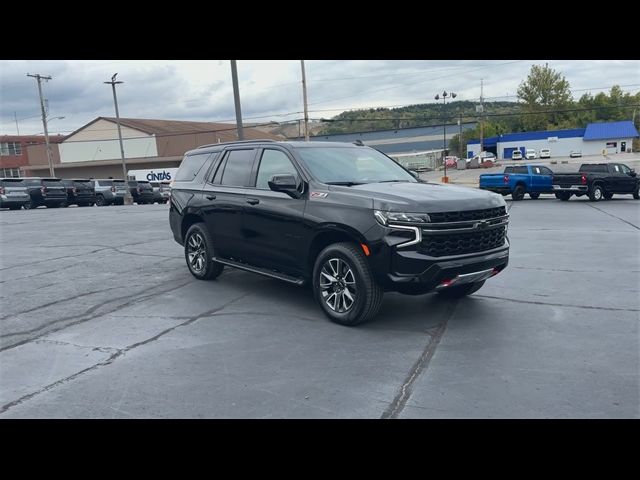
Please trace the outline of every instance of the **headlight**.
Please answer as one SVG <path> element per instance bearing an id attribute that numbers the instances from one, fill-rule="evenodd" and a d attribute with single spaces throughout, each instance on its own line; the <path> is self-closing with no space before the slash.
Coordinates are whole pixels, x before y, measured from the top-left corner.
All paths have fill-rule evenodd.
<path id="1" fill-rule="evenodd" d="M 382 225 L 386 226 L 390 223 L 398 222 L 399 223 L 429 223 L 430 219 L 429 215 L 425 213 L 413 213 L 391 212 L 387 212 L 378 210 L 374 210 L 374 215 L 377 221 Z"/>

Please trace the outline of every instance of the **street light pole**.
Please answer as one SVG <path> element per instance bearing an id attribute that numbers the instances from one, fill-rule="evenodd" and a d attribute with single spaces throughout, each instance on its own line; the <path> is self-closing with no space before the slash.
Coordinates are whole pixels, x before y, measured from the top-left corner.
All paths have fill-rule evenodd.
<path id="1" fill-rule="evenodd" d="M 127 172 L 123 142 L 121 130 L 117 98 L 115 85 L 124 83 L 125 82 L 115 80 L 118 73 L 115 73 L 111 78 L 111 82 L 102 82 L 112 86 L 115 109 L 116 116 L 116 120 L 119 142 L 122 164 L 123 179 L 125 183 L 125 195 L 122 202 L 126 205 L 133 205 L 133 198 L 128 187 L 127 179 Z"/>
<path id="2" fill-rule="evenodd" d="M 438 94 L 434 97 L 436 100 L 443 99 L 443 151 L 444 176 L 442 178 L 443 183 L 448 183 L 449 180 L 447 176 L 446 169 L 446 118 L 444 114 L 446 107 L 446 97 L 456 98 L 457 94 L 455 93 L 448 93 L 444 90 L 442 94 Z"/>

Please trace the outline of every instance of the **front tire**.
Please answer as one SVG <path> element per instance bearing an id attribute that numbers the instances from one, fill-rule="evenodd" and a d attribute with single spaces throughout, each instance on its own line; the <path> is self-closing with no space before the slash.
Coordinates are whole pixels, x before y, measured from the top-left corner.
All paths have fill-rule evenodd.
<path id="1" fill-rule="evenodd" d="M 539 192 L 537 193 L 529 193 L 530 198 L 534 200 L 538 199 L 540 197 L 540 193 Z"/>
<path id="2" fill-rule="evenodd" d="M 208 280 L 216 278 L 222 273 L 224 266 L 210 259 L 214 256 L 214 250 L 213 243 L 204 223 L 196 223 L 189 228 L 185 237 L 184 247 L 185 257 L 189 270 L 194 277 L 200 280 Z"/>
<path id="3" fill-rule="evenodd" d="M 639 200 L 640 198 L 640 185 L 637 185 L 633 193 L 633 197 L 634 199 Z"/>
<path id="4" fill-rule="evenodd" d="M 521 185 L 517 185 L 512 193 L 512 197 L 514 201 L 519 201 L 523 199 L 525 194 L 525 188 Z"/>
<path id="5" fill-rule="evenodd" d="M 101 206 L 105 206 L 106 203 L 103 195 L 97 195 L 96 198 L 96 204 L 101 207 Z"/>
<path id="6" fill-rule="evenodd" d="M 464 297 L 465 296 L 470 295 L 477 291 L 484 285 L 485 281 L 483 281 L 445 288 L 445 289 L 438 291 L 440 295 L 446 298 L 451 298 L 451 299 Z"/>
<path id="7" fill-rule="evenodd" d="M 599 185 L 595 185 L 590 191 L 588 195 L 590 200 L 594 202 L 598 202 L 599 201 L 603 198 L 604 192 L 603 188 Z"/>
<path id="8" fill-rule="evenodd" d="M 314 295 L 323 311 L 332 322 L 347 326 L 354 326 L 365 322 L 373 318 L 378 312 L 381 306 L 383 297 L 383 289 L 377 284 L 367 260 L 364 254 L 356 244 L 345 242 L 330 245 L 321 251 L 316 260 L 313 271 L 313 287 Z"/>

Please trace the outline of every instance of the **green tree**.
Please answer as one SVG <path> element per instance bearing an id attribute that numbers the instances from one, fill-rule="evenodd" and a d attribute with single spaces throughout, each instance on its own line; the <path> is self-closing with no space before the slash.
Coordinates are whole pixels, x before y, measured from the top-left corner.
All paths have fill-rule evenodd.
<path id="1" fill-rule="evenodd" d="M 561 73 L 554 70 L 547 65 L 533 65 L 526 79 L 520 85 L 517 91 L 518 98 L 521 103 L 523 116 L 522 121 L 524 128 L 529 131 L 542 130 L 549 128 L 556 128 L 557 125 L 566 123 L 570 116 L 568 113 L 539 113 L 537 112 L 562 110 L 571 106 L 572 101 L 569 83 Z"/>

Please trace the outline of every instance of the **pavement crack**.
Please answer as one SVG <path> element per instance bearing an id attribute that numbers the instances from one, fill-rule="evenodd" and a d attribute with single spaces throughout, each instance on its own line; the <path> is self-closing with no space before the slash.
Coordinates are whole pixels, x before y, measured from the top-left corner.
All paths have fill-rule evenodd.
<path id="1" fill-rule="evenodd" d="M 4 347 L 0 348 L 0 352 L 14 348 L 37 339 L 44 335 L 57 332 L 68 327 L 88 321 L 98 317 L 105 316 L 132 305 L 148 299 L 183 287 L 196 280 L 190 279 L 189 281 L 156 291 L 150 294 L 140 296 L 140 294 L 153 289 L 149 289 L 126 296 L 108 300 L 99 304 L 92 306 L 83 313 L 62 318 L 34 328 L 29 330 L 25 330 L 4 335 L 0 335 L 0 339 L 21 335 L 25 335 L 43 330 L 52 325 L 71 320 L 76 320 L 52 329 L 47 330 L 38 336 L 29 338 Z M 92 315 L 98 308 L 124 299 L 131 299 L 130 301 L 120 304 L 109 310 Z"/>
<path id="2" fill-rule="evenodd" d="M 640 227 L 624 219 L 599 208 L 589 203 L 585 203 L 585 205 L 589 207 L 597 210 L 613 218 L 615 218 L 629 225 L 638 230 L 640 230 Z"/>
<path id="3" fill-rule="evenodd" d="M 392 402 L 383 413 L 381 419 L 396 419 L 400 415 L 404 408 L 412 393 L 413 385 L 423 370 L 427 368 L 444 333 L 449 319 L 453 316 L 458 302 L 453 302 L 448 305 L 448 309 L 445 313 L 443 322 L 437 326 L 430 330 L 430 339 L 420 356 L 412 367 L 400 388 L 396 396 Z"/>
<path id="4" fill-rule="evenodd" d="M 579 305 L 558 303 L 544 302 L 529 300 L 514 299 L 510 298 L 493 296 L 479 294 L 475 294 L 474 297 L 508 301 L 516 303 L 540 305 L 574 308 L 583 309 L 589 309 L 609 311 L 638 312 L 640 312 L 640 309 L 607 307 L 603 307 L 586 305 Z"/>
<path id="5" fill-rule="evenodd" d="M 222 305 L 207 311 L 190 317 L 186 321 L 172 327 L 168 328 L 153 336 L 143 341 L 137 342 L 122 349 L 118 349 L 106 359 L 66 377 L 58 380 L 39 389 L 10 402 L 0 407 L 0 414 L 4 413 L 10 409 L 54 388 L 72 381 L 86 373 L 111 364 L 117 359 L 132 350 L 155 341 L 170 332 L 178 328 L 190 325 L 200 319 L 211 315 L 222 310 L 233 303 L 247 296 L 251 292 L 246 292 L 227 302 Z M 57 342 L 61 344 L 66 342 Z"/>
<path id="6" fill-rule="evenodd" d="M 102 288 L 98 290 L 87 292 L 70 297 L 65 298 L 54 301 L 31 308 L 26 310 L 20 311 L 5 315 L 0 317 L 0 321 L 19 315 L 36 311 L 45 308 L 49 307 L 72 300 L 75 300 L 87 296 L 102 292 L 105 292 L 121 288 L 128 288 L 125 286 L 114 287 Z M 0 336 L 0 338 L 11 335 L 16 335 L 14 334 L 7 334 L 9 335 Z M 39 289 L 45 288 L 44 285 L 43 287 L 39 287 Z M 53 284 L 49 285 L 46 286 L 55 285 Z"/>

